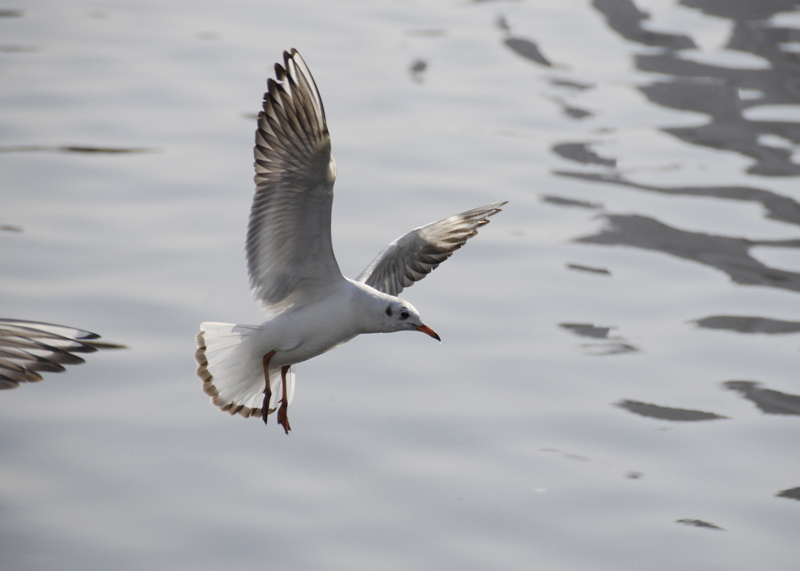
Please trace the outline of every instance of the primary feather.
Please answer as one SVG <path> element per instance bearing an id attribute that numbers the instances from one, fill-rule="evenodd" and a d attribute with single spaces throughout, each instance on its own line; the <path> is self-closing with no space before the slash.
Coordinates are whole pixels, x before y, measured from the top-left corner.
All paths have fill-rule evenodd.
<path id="1" fill-rule="evenodd" d="M 476 235 L 479 227 L 489 223 L 488 218 L 500 211 L 500 207 L 508 202 L 504 201 L 495 203 L 461 213 L 415 229 L 390 243 L 362 272 L 356 280 L 387 294 L 397 296 L 407 287 L 422 279 L 466 243 L 468 239 Z"/>
<path id="2" fill-rule="evenodd" d="M 335 169 L 323 106 L 313 78 L 296 50 L 284 53 L 284 66 L 276 64 L 276 76 L 281 83 L 269 79 L 262 110 L 259 114 L 254 152 L 256 189 L 251 211 L 246 246 L 251 286 L 255 297 L 271 312 L 286 310 L 299 300 L 315 297 L 315 291 L 323 291 L 332 281 L 343 279 L 333 253 L 330 228 Z"/>
<path id="3" fill-rule="evenodd" d="M 0 389 L 16 388 L 20 383 L 41 381 L 43 372 L 65 372 L 65 366 L 83 363 L 84 359 L 76 354 L 93 352 L 106 348 L 123 348 L 123 346 L 97 341 L 101 337 L 94 333 L 70 327 L 40 322 L 10 319 L 0 319 Z"/>

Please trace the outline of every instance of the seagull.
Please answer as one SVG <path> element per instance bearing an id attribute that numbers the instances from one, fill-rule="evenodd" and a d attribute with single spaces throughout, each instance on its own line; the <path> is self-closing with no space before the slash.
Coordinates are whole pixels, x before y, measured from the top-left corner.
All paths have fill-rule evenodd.
<path id="1" fill-rule="evenodd" d="M 266 312 L 266 321 L 260 325 L 203 322 L 196 338 L 197 373 L 213 404 L 230 414 L 264 419 L 277 410 L 277 423 L 289 434 L 288 406 L 293 397 L 295 381 L 293 366 L 337 347 L 360 334 L 418 330 L 441 342 L 439 335 L 424 323 L 413 305 L 398 297 L 402 290 L 420 280 L 467 242 L 506 202 L 497 202 L 416 228 L 389 244 L 355 280 L 343 277 L 334 255 L 331 238 L 331 211 L 336 170 L 322 100 L 309 69 L 299 53 L 294 49 L 283 54 L 284 64 L 275 63 L 275 79 L 269 78 L 255 137 L 255 193 L 249 219 L 246 250 L 252 294 Z"/>
<path id="2" fill-rule="evenodd" d="M 42 372 L 65 372 L 64 365 L 80 364 L 86 361 L 75 353 L 90 353 L 102 349 L 112 349 L 125 348 L 124 346 L 97 341 L 101 336 L 91 332 L 65 326 L 32 321 L 0 318 L 0 389 L 16 388 L 21 383 L 43 381 Z"/>

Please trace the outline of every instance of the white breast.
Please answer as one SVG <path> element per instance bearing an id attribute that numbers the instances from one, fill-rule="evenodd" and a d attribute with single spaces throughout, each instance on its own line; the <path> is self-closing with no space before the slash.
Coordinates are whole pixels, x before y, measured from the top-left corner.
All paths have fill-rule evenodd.
<path id="1" fill-rule="evenodd" d="M 364 286 L 345 280 L 341 286 L 324 299 L 288 311 L 262 324 L 260 345 L 266 354 L 273 350 L 277 351 L 271 362 L 276 366 L 292 365 L 312 358 L 348 341 L 360 333 L 370 332 L 368 324 L 369 299 L 365 299 Z"/>

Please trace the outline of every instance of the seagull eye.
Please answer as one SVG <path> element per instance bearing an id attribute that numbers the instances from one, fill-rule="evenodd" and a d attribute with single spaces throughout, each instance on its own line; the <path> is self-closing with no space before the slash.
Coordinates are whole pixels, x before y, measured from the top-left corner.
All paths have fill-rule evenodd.
<path id="1" fill-rule="evenodd" d="M 409 313 L 407 310 L 403 309 L 400 313 L 400 319 L 403 320 L 407 319 L 409 317 Z"/>
<path id="2" fill-rule="evenodd" d="M 392 311 L 391 306 L 387 306 L 385 312 L 387 316 L 391 317 L 392 315 Z"/>

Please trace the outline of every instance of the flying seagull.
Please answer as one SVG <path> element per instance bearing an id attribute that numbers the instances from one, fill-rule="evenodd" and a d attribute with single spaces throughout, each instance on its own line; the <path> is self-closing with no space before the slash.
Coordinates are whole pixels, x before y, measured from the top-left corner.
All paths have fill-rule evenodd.
<path id="1" fill-rule="evenodd" d="M 252 293 L 268 315 L 261 325 L 204 322 L 197 337 L 197 372 L 212 403 L 230 414 L 266 419 L 277 410 L 278 422 L 287 434 L 291 428 L 286 410 L 293 397 L 295 377 L 291 366 L 319 355 L 363 333 L 419 331 L 439 340 L 439 336 L 423 322 L 417 310 L 409 303 L 397 297 L 403 289 L 420 280 L 467 242 L 506 202 L 492 203 L 415 229 L 389 244 L 354 281 L 341 275 L 331 244 L 331 210 L 336 170 L 321 97 L 307 65 L 295 49 L 284 53 L 284 65 L 275 64 L 276 79 L 269 78 L 255 137 L 255 194 L 249 220 L 246 249 Z"/>
<path id="2" fill-rule="evenodd" d="M 0 389 L 16 388 L 20 383 L 41 381 L 43 372 L 65 372 L 64 365 L 80 364 L 85 360 L 75 353 L 90 353 L 102 349 L 126 348 L 124 346 L 96 341 L 101 337 L 94 333 L 70 327 L 39 322 L 13 319 L 0 319 Z"/>

